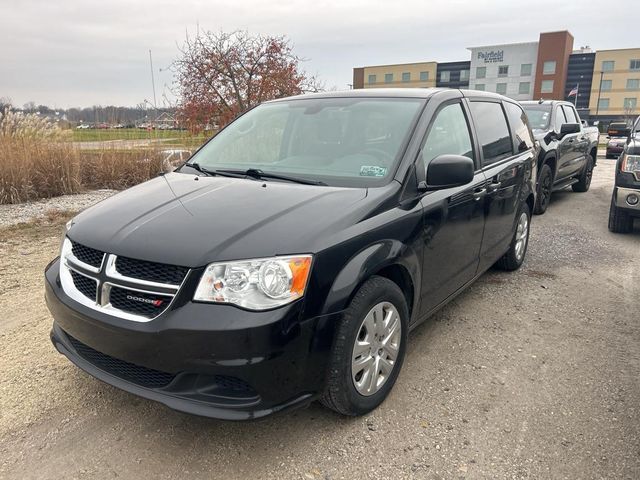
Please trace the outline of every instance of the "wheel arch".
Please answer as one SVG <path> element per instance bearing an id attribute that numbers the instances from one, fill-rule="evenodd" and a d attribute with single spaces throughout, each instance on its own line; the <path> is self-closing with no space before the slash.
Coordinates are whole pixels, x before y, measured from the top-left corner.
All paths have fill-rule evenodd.
<path id="1" fill-rule="evenodd" d="M 395 282 L 403 293 L 405 297 L 409 311 L 410 319 L 417 310 L 419 295 L 421 263 L 420 256 L 410 247 L 396 240 L 388 240 L 380 241 L 361 250 L 347 261 L 335 278 L 324 303 L 323 313 L 331 313 L 341 311 L 347 308 L 349 304 L 361 286 L 370 278 L 375 275 L 381 276 Z"/>
<path id="2" fill-rule="evenodd" d="M 551 151 L 544 157 L 543 158 L 539 165 L 538 170 L 539 172 L 542 167 L 542 166 L 546 164 L 550 166 L 553 178 L 554 181 L 557 173 L 556 171 L 557 163 L 555 151 Z"/>

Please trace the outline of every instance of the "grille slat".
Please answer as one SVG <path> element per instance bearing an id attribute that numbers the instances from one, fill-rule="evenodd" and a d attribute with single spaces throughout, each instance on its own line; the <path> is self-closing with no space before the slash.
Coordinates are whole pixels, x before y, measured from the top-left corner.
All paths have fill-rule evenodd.
<path id="1" fill-rule="evenodd" d="M 163 312 L 172 300 L 172 296 L 145 293 L 129 289 L 112 286 L 110 293 L 110 302 L 113 307 L 126 312 L 143 316 L 147 318 L 152 318 Z"/>
<path id="2" fill-rule="evenodd" d="M 116 270 L 121 275 L 141 280 L 177 285 L 180 285 L 184 279 L 189 269 L 185 267 L 145 261 L 118 256 L 115 263 Z"/>
<path id="3" fill-rule="evenodd" d="M 107 372 L 141 386 L 152 388 L 159 388 L 168 385 L 175 377 L 175 375 L 133 364 L 110 356 L 93 349 L 67 334 L 68 337 L 73 347 L 80 356 L 103 371 Z"/>
<path id="4" fill-rule="evenodd" d="M 72 253 L 78 260 L 95 268 L 100 268 L 104 257 L 104 252 L 91 248 L 75 242 L 71 240 L 72 246 Z"/>
<path id="5" fill-rule="evenodd" d="M 90 278 L 71 270 L 71 276 L 75 287 L 79 291 L 85 296 L 91 300 L 96 301 L 97 289 L 97 282 Z"/>

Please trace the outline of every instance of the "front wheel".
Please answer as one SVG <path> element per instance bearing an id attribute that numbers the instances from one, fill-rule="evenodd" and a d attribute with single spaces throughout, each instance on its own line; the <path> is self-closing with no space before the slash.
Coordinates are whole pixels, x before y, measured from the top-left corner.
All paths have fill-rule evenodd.
<path id="1" fill-rule="evenodd" d="M 589 190 L 592 178 L 593 171 L 594 165 L 594 161 L 591 155 L 587 155 L 586 159 L 586 163 L 582 173 L 581 174 L 578 182 L 572 185 L 573 192 L 585 192 Z"/>
<path id="2" fill-rule="evenodd" d="M 551 168 L 548 164 L 544 164 L 540 170 L 537 188 L 536 202 L 534 208 L 534 213 L 539 215 L 544 214 L 548 207 L 553 189 L 553 174 Z"/>
<path id="3" fill-rule="evenodd" d="M 608 224 L 609 230 L 614 233 L 630 233 L 633 227 L 633 218 L 615 204 L 615 198 L 616 192 L 614 191 L 611 201 Z"/>
<path id="4" fill-rule="evenodd" d="M 508 251 L 500 258 L 496 264 L 497 267 L 507 271 L 517 270 L 523 263 L 528 245 L 530 221 L 530 211 L 529 207 L 525 202 L 520 210 L 517 219 L 516 228 Z"/>
<path id="5" fill-rule="evenodd" d="M 325 406 L 341 414 L 353 416 L 362 415 L 378 407 L 384 400 L 394 385 L 402 365 L 406 349 L 409 315 L 405 297 L 397 284 L 383 277 L 373 276 L 362 285 L 344 313 L 336 334 L 330 363 L 326 389 L 320 400 Z"/>

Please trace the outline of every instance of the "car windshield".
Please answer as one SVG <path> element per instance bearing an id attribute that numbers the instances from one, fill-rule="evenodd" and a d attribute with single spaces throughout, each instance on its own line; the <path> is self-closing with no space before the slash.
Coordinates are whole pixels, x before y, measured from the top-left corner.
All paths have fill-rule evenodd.
<path id="1" fill-rule="evenodd" d="M 524 110 L 527 115 L 530 124 L 532 129 L 546 130 L 549 126 L 551 115 L 551 110 L 550 106 L 544 105 L 522 105 Z"/>
<path id="2" fill-rule="evenodd" d="M 209 171 L 229 169 L 258 169 L 266 173 L 286 175 L 336 186 L 378 186 L 390 181 L 424 100 L 408 98 L 313 98 L 282 101 L 263 104 L 245 114 L 225 128 L 192 157 L 190 161 Z"/>

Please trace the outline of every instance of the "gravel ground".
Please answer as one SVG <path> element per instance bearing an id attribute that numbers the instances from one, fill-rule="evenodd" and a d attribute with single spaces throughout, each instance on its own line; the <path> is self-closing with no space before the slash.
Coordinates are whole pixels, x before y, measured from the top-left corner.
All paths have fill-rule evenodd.
<path id="1" fill-rule="evenodd" d="M 74 195 L 66 195 L 37 201 L 18 204 L 6 205 L 0 205 L 0 228 L 15 225 L 36 219 L 45 217 L 46 213 L 50 211 L 77 211 L 82 210 L 116 193 L 115 190 L 102 189 Z"/>
<path id="2" fill-rule="evenodd" d="M 252 423 L 228 423 L 185 415 L 112 388 L 79 371 L 53 349 L 47 336 L 52 321 L 42 300 L 42 270 L 58 249 L 59 235 L 56 230 L 14 232 L 10 238 L 0 235 L 0 271 L 3 281 L 0 298 L 0 479 L 89 478 L 352 479 L 546 478 L 589 479 L 640 479 L 640 327 L 637 307 L 640 276 L 640 224 L 630 235 L 614 235 L 607 231 L 607 217 L 613 179 L 613 161 L 600 160 L 591 190 L 583 195 L 568 191 L 555 194 L 547 214 L 533 219 L 530 248 L 524 267 L 515 273 L 489 271 L 462 295 L 411 334 L 405 366 L 393 391 L 382 407 L 363 418 L 342 418 L 318 406 Z"/>

